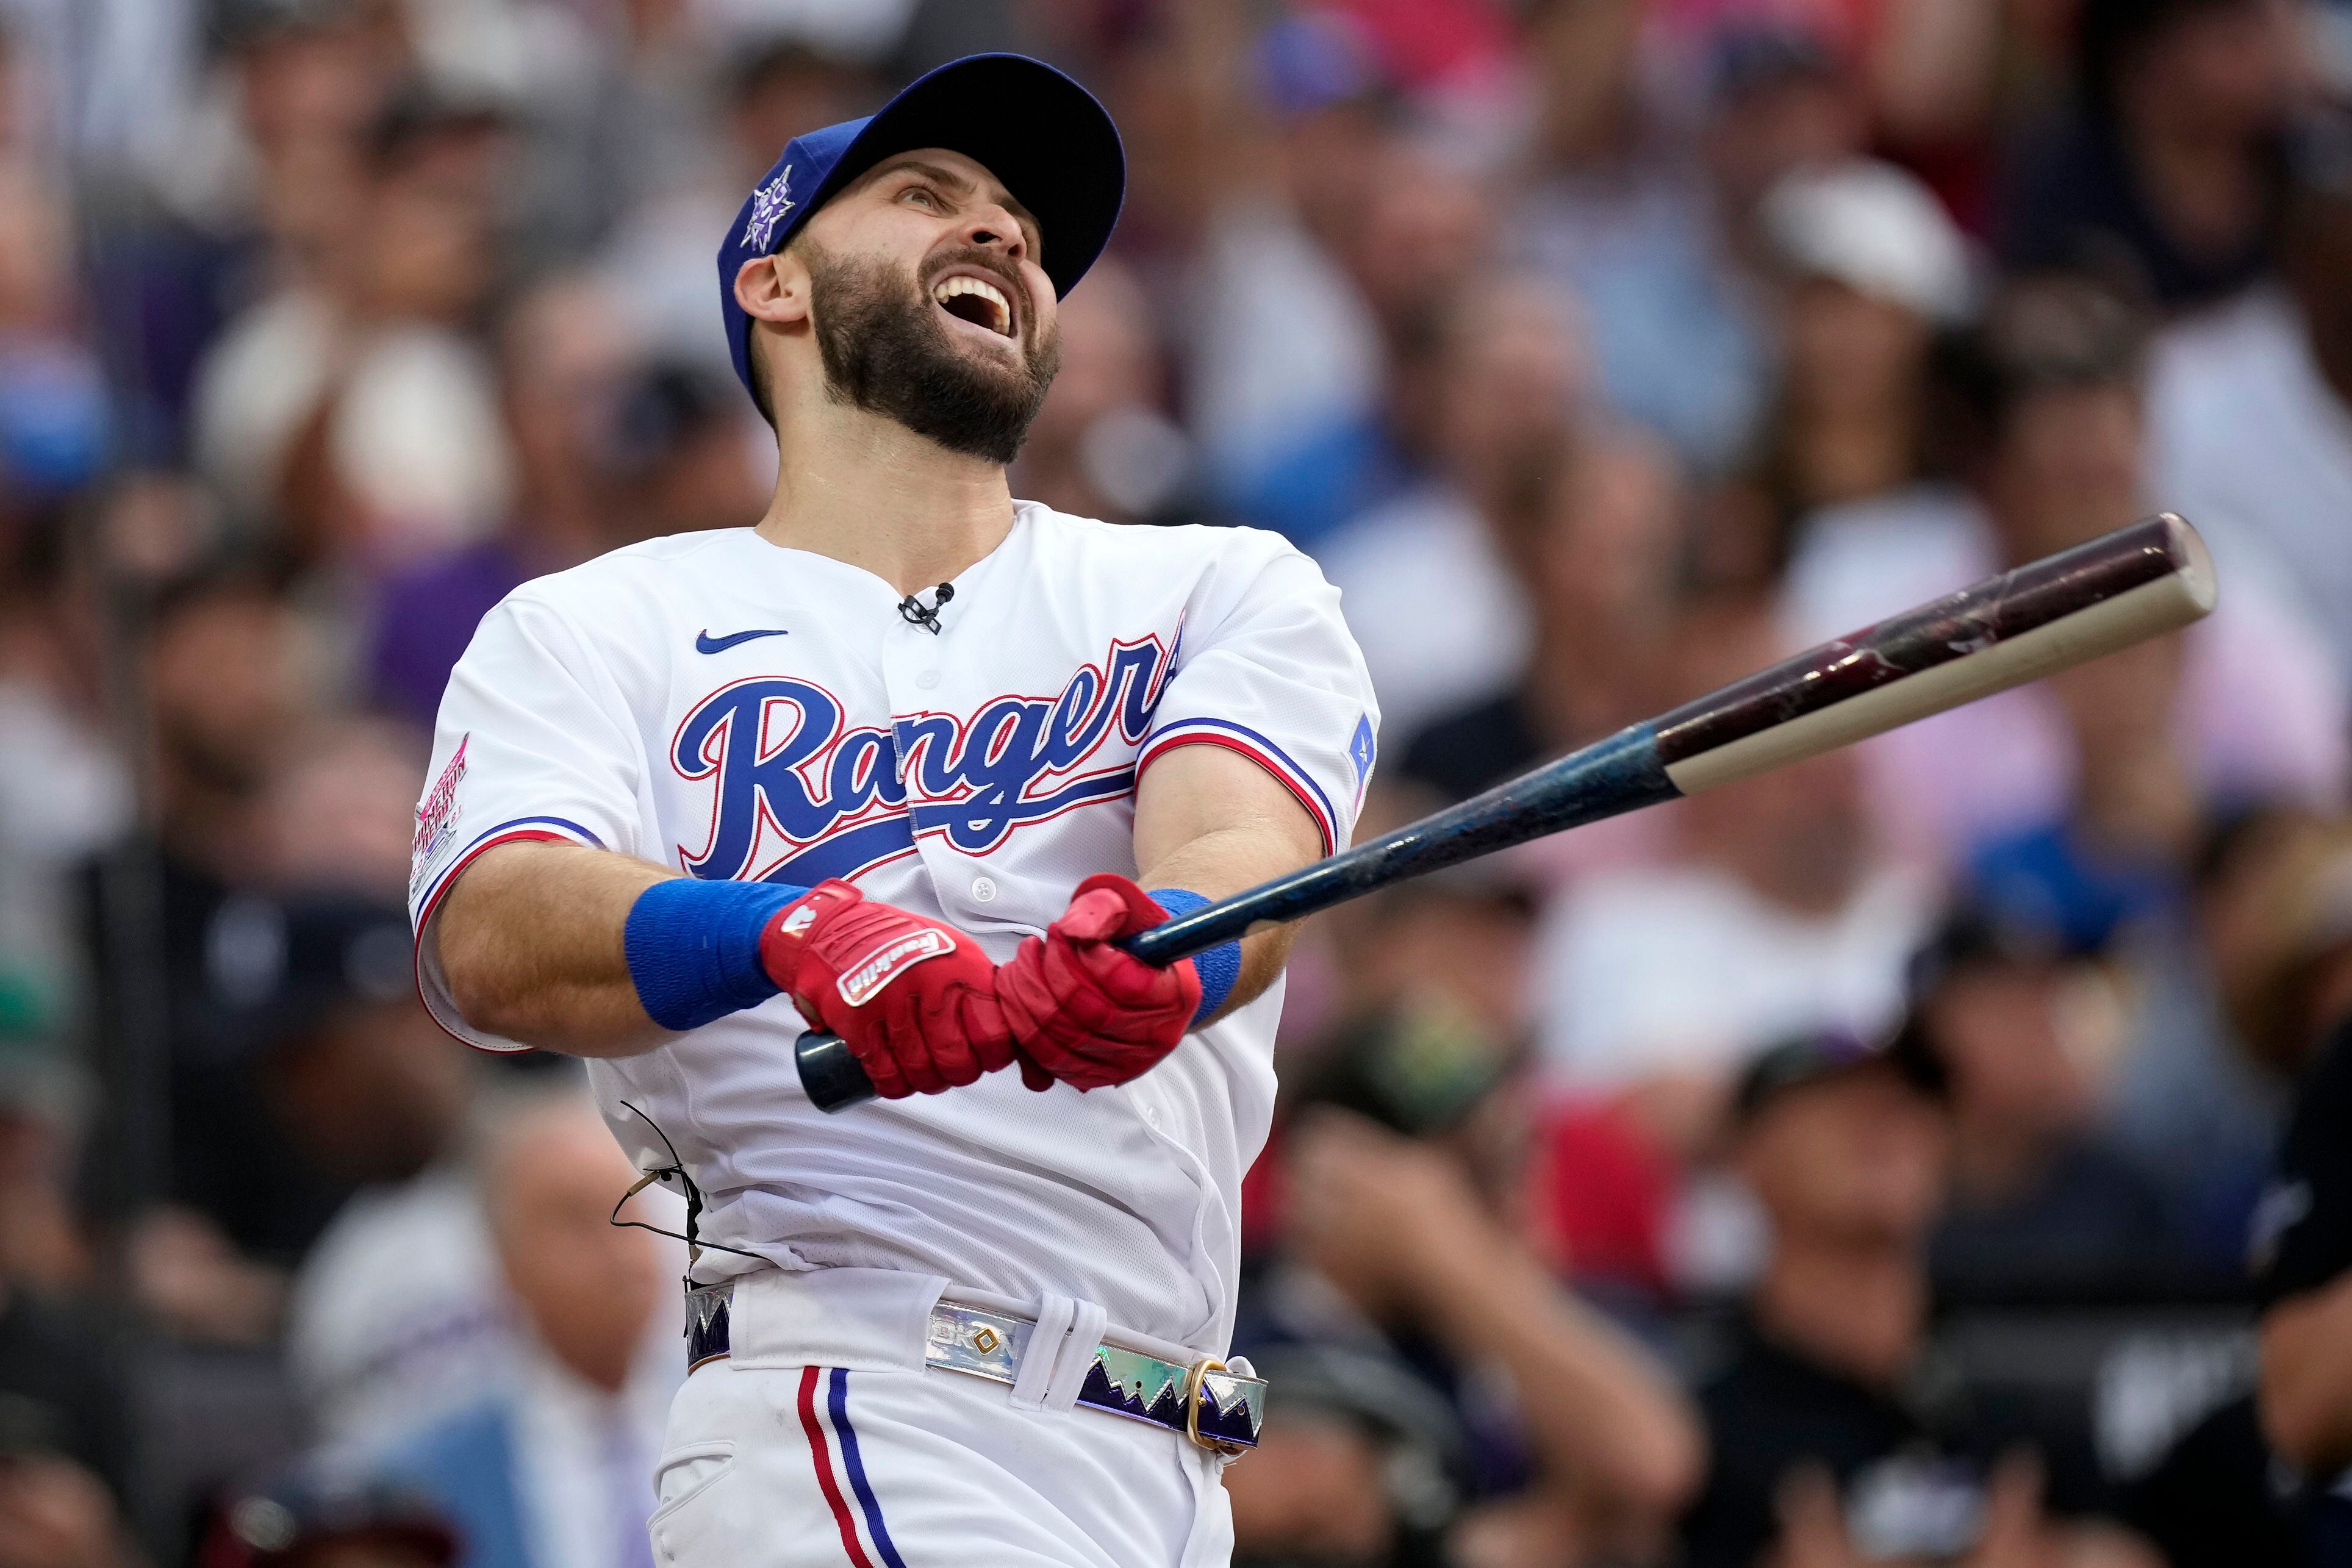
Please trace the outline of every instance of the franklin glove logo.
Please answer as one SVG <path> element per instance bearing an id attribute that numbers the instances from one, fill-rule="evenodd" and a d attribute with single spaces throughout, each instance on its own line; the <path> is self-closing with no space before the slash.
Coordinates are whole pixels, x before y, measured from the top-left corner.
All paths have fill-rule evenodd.
<path id="1" fill-rule="evenodd" d="M 953 951 L 955 944 L 946 933 L 933 929 L 927 929 L 896 939 L 842 974 L 838 982 L 839 995 L 850 1007 L 860 1007 L 881 990 L 894 977 L 916 964 Z"/>

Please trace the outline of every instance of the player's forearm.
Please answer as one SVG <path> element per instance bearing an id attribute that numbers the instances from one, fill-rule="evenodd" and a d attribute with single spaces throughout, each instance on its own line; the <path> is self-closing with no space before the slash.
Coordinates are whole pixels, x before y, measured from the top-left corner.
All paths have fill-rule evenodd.
<path id="1" fill-rule="evenodd" d="M 1214 900 L 1244 890 L 1307 862 L 1297 860 L 1295 844 L 1245 827 L 1214 831 L 1187 844 L 1144 871 L 1140 883 L 1147 888 L 1181 888 Z M 1241 939 L 1241 971 L 1227 998 L 1213 1017 L 1220 1017 L 1259 997 L 1281 973 L 1295 940 L 1297 927 L 1284 925 L 1249 935 Z"/>
<path id="2" fill-rule="evenodd" d="M 677 874 L 659 866 L 579 845 L 526 841 L 497 846 L 467 868 L 445 899 L 435 926 L 440 962 L 453 998 L 468 1023 L 489 1033 L 544 1049 L 583 1057 L 633 1055 L 653 1048 L 669 1037 L 646 1012 L 631 974 L 623 939 L 629 912 L 646 888 Z"/>
<path id="3" fill-rule="evenodd" d="M 1317 825 L 1285 786 L 1249 758 L 1215 746 L 1185 746 L 1166 753 L 1146 772 L 1139 786 L 1135 837 L 1140 884 L 1147 889 L 1180 888 L 1213 900 L 1238 893 L 1311 863 L 1324 852 Z M 1242 939 L 1240 973 L 1215 1018 L 1260 996 L 1281 973 L 1295 938 L 1295 928 L 1285 925 L 1253 934 Z"/>
<path id="4" fill-rule="evenodd" d="M 2352 1273 L 2318 1289 L 2284 1301 L 2263 1316 L 2259 1343 L 2260 1385 L 2259 1405 L 2263 1427 L 2275 1449 L 2310 1474 L 2328 1474 L 2352 1462 Z"/>
<path id="5" fill-rule="evenodd" d="M 1549 1479 L 1612 1509 L 1646 1516 L 1671 1516 L 1686 1502 L 1702 1477 L 1705 1441 L 1688 1401 L 1643 1348 L 1564 1289 L 1531 1255 L 1496 1228 L 1482 1227 L 1479 1234 L 1459 1236 L 1424 1258 L 1423 1293 L 1431 1311 L 1465 1358 L 1497 1363 L 1510 1372 Z"/>

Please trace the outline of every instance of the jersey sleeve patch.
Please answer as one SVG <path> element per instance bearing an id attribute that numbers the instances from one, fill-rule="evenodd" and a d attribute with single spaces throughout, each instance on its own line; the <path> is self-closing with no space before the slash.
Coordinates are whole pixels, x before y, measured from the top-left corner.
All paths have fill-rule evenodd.
<path id="1" fill-rule="evenodd" d="M 469 731 L 462 736 L 453 755 L 432 783 L 416 810 L 409 895 L 412 907 L 416 907 L 422 892 L 453 852 L 461 810 L 457 792 L 467 772 L 467 752 L 472 737 Z"/>
<path id="2" fill-rule="evenodd" d="M 1355 777 L 1356 804 L 1360 808 L 1376 760 L 1377 750 L 1376 731 L 1368 712 L 1360 717 L 1349 747 L 1349 755 Z"/>

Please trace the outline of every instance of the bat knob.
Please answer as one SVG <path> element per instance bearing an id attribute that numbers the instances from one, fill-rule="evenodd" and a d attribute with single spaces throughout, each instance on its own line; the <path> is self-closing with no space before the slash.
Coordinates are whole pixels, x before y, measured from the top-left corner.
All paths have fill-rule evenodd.
<path id="1" fill-rule="evenodd" d="M 876 1090 L 866 1072 L 840 1036 L 813 1030 L 800 1036 L 794 1046 L 795 1066 L 800 1081 L 812 1103 L 826 1113 L 835 1113 L 875 1097 Z"/>

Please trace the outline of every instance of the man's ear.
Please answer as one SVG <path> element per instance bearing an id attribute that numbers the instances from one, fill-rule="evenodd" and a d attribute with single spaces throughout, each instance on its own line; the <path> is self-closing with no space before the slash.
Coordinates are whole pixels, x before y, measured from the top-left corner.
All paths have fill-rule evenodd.
<path id="1" fill-rule="evenodd" d="M 739 270 L 733 284 L 736 303 L 751 318 L 781 327 L 806 320 L 809 314 L 809 277 L 806 269 L 788 251 L 747 261 Z"/>

